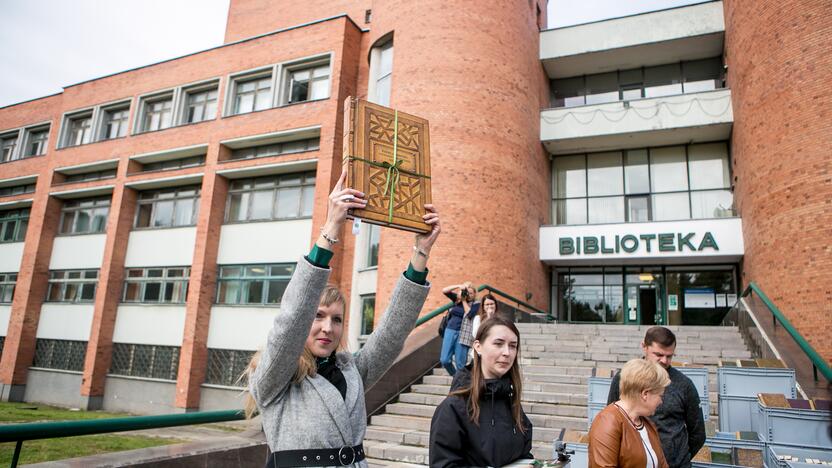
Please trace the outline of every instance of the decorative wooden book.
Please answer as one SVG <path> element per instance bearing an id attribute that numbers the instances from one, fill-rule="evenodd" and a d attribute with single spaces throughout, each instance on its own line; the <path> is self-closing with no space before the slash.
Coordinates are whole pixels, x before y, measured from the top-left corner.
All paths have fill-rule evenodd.
<path id="1" fill-rule="evenodd" d="M 347 170 L 347 186 L 365 192 L 368 203 L 365 209 L 351 209 L 348 217 L 362 219 L 370 223 L 416 232 L 429 232 L 432 228 L 421 219 L 425 213 L 424 204 L 431 204 L 430 145 L 428 121 L 419 117 L 355 98 L 350 97 L 345 101 L 344 120 L 343 163 Z"/>

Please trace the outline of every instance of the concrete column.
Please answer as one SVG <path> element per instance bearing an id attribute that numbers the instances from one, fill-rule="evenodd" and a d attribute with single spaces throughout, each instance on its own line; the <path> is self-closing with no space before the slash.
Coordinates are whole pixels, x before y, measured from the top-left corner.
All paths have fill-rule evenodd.
<path id="1" fill-rule="evenodd" d="M 190 275 L 183 340 L 180 353 L 175 406 L 186 411 L 199 409 L 201 386 L 205 379 L 207 356 L 207 342 L 211 310 L 216 293 L 217 258 L 221 228 L 223 223 L 228 185 L 227 179 L 215 173 L 215 163 L 206 168 L 201 190 L 201 198 L 193 260 Z M 218 147 L 209 149 L 209 159 L 217 162 L 217 156 L 210 157 L 211 152 L 218 154 Z"/>
<path id="2" fill-rule="evenodd" d="M 119 183 L 113 191 L 106 232 L 107 236 L 94 305 L 94 312 L 86 354 L 81 390 L 81 395 L 87 410 L 94 410 L 102 407 L 106 376 L 111 363 L 114 327 L 123 289 L 124 265 L 129 237 L 135 215 L 137 192 Z"/>
<path id="3" fill-rule="evenodd" d="M 36 336 L 41 308 L 45 298 L 53 241 L 59 225 L 61 202 L 49 196 L 50 179 L 42 174 L 38 180 L 26 235 L 24 249 L 13 300 L 8 330 L 0 363 L 0 400 L 5 401 L 23 401 L 28 369 L 34 357 Z"/>

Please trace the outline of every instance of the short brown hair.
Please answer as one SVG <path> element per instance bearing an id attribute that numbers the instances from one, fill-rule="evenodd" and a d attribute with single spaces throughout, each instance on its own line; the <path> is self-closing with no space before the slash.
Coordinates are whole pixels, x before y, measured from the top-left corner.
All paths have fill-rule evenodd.
<path id="1" fill-rule="evenodd" d="M 656 343 L 664 347 L 674 346 L 676 343 L 676 338 L 673 332 L 666 328 L 661 326 L 653 326 L 647 330 L 644 339 L 644 345 L 649 346 L 654 343 Z"/>
<path id="2" fill-rule="evenodd" d="M 658 364 L 648 360 L 637 358 L 627 362 L 622 369 L 620 376 L 620 380 L 619 391 L 622 398 L 632 399 L 636 398 L 644 391 L 655 391 L 663 388 L 670 384 L 670 380 L 667 371 Z"/>

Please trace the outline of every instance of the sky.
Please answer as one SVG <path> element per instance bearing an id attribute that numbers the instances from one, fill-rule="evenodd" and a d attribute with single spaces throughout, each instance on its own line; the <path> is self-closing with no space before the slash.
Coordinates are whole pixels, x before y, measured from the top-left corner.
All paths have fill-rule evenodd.
<path id="1" fill-rule="evenodd" d="M 0 8 L 3 12 L 3 26 L 0 30 L 0 107 L 61 92 L 63 87 L 99 77 L 222 45 L 230 0 L 0 0 Z M 549 0 L 549 27 L 554 28 L 699 2 L 703 0 Z"/>

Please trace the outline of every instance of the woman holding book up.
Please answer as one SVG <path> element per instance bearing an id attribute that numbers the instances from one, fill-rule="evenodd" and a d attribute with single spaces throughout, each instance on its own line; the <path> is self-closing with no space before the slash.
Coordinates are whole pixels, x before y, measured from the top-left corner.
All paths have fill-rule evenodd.
<path id="1" fill-rule="evenodd" d="M 427 213 L 422 219 L 433 228 L 429 234 L 415 236 L 410 263 L 406 271 L 400 276 L 381 321 L 362 349 L 355 354 L 340 351 L 344 335 L 345 300 L 335 287 L 326 285 L 331 271 L 328 265 L 349 209 L 366 207 L 365 193 L 343 186 L 347 175 L 343 173 L 329 197 L 327 219 L 319 237 L 308 256 L 301 258 L 283 296 L 280 310 L 268 335 L 266 346 L 252 362 L 248 374 L 252 404 L 247 405 L 248 415 L 259 409 L 270 453 L 266 466 L 367 466 L 362 444 L 366 428 L 364 389 L 379 379 L 395 360 L 413 327 L 429 291 L 426 264 L 432 248 L 441 230 L 439 216 L 432 205 L 424 205 Z"/>

